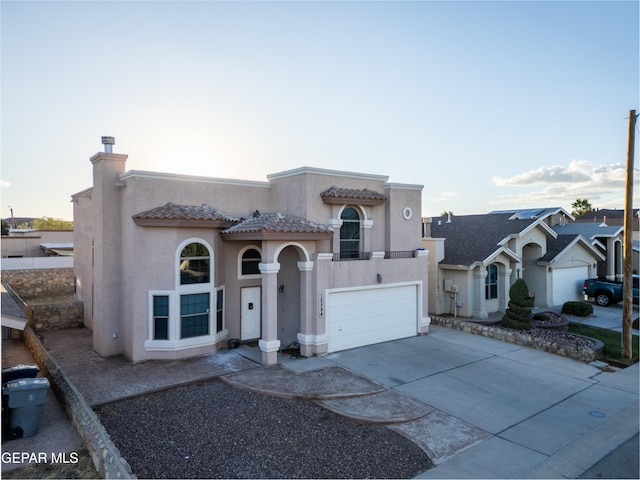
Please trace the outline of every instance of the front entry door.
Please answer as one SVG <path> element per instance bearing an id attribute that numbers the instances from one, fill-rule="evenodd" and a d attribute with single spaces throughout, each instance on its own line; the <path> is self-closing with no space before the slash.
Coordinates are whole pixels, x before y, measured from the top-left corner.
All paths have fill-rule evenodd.
<path id="1" fill-rule="evenodd" d="M 241 289 L 241 340 L 252 340 L 260 338 L 261 326 L 261 287 L 249 287 Z"/>

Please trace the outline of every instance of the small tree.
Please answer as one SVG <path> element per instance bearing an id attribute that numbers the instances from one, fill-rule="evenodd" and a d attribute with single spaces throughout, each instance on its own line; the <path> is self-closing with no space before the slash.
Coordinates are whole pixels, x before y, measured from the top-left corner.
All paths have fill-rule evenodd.
<path id="1" fill-rule="evenodd" d="M 4 236 L 8 235 L 9 233 L 9 226 L 5 220 L 3 218 L 1 221 L 1 235 Z"/>
<path id="2" fill-rule="evenodd" d="M 501 321 L 501 325 L 520 330 L 529 330 L 532 328 L 530 319 L 531 313 L 531 308 L 533 305 L 533 300 L 529 293 L 528 287 L 523 279 L 519 279 L 510 287 L 509 294 L 510 299 L 508 303 L 508 307 Z"/>
<path id="3" fill-rule="evenodd" d="M 576 199 L 576 201 L 572 203 L 572 215 L 575 217 L 579 217 L 588 214 L 594 210 L 590 203 L 587 199 Z"/>
<path id="4" fill-rule="evenodd" d="M 46 216 L 41 218 L 33 220 L 33 224 L 34 228 L 41 230 L 73 230 L 73 222 L 64 220 L 59 218 L 47 217 Z"/>

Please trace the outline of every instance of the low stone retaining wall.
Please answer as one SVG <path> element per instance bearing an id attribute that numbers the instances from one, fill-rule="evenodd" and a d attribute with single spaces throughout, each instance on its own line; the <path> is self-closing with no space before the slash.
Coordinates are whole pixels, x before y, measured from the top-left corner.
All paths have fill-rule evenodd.
<path id="1" fill-rule="evenodd" d="M 71 303 L 28 304 L 33 313 L 30 324 L 35 331 L 46 330 L 53 330 L 69 328 L 77 328 L 83 326 L 83 302 L 75 302 Z"/>
<path id="2" fill-rule="evenodd" d="M 89 407 L 81 393 L 76 389 L 74 385 L 67 381 L 54 359 L 50 356 L 33 330 L 27 326 L 24 332 L 24 341 L 43 374 L 48 377 L 53 391 L 64 407 L 70 419 L 88 448 L 97 471 L 104 479 L 123 478 L 138 478 L 132 473 L 131 468 L 115 446 L 93 410 Z"/>
<path id="3" fill-rule="evenodd" d="M 1 281 L 9 284 L 18 295 L 23 298 L 32 298 L 42 296 L 51 296 L 67 294 L 72 294 L 74 290 L 74 275 L 73 268 L 53 268 L 49 269 L 27 270 L 3 270 L 1 274 Z"/>
<path id="4" fill-rule="evenodd" d="M 491 338 L 502 341 L 540 350 L 586 362 L 591 362 L 597 360 L 602 354 L 603 343 L 598 340 L 594 339 L 597 347 L 593 348 L 582 346 L 574 346 L 561 342 L 556 342 L 547 338 L 539 338 L 529 334 L 510 330 L 506 330 L 494 325 L 490 325 L 466 321 L 456 318 L 432 316 L 430 321 L 434 325 L 438 325 Z"/>

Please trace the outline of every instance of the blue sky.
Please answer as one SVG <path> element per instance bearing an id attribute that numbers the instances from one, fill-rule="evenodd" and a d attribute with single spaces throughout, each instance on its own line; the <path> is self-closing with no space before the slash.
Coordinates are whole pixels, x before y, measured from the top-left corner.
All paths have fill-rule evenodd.
<path id="1" fill-rule="evenodd" d="M 572 201 L 586 197 L 597 208 L 623 208 L 629 109 L 639 109 L 639 13 L 637 1 L 505 2 L 463 1 L 175 2 L 138 1 L 31 2 L 1 1 L 1 217 L 8 217 L 10 205 L 16 216 L 49 216 L 72 219 L 71 195 L 92 185 L 89 157 L 102 149 L 101 135 L 116 136 L 115 152 L 129 154 L 126 168 L 265 181 L 267 174 L 305 166 L 388 175 L 391 181 L 423 184 L 423 216 L 450 210 L 459 215 L 481 213 L 499 209 L 560 206 L 570 210 Z M 639 197 L 636 167 L 635 207 Z"/>

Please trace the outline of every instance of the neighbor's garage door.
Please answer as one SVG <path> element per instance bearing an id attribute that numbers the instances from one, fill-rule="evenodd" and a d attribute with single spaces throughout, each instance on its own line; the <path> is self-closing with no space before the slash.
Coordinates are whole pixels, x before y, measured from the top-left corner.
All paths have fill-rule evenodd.
<path id="1" fill-rule="evenodd" d="M 554 306 L 561 305 L 568 301 L 576 301 L 584 299 L 582 291 L 584 280 L 588 278 L 588 266 L 578 267 L 557 269 L 553 269 L 552 273 L 553 297 L 552 297 Z"/>
<path id="2" fill-rule="evenodd" d="M 368 288 L 353 290 L 331 290 L 327 292 L 327 303 L 326 314 L 328 341 L 328 351 L 333 352 L 386 341 L 417 335 L 418 301 L 418 285 L 414 284 L 408 285 L 404 284 L 397 286 L 389 286 Z"/>

